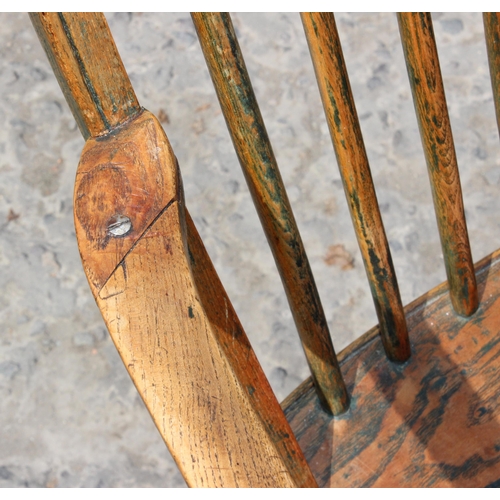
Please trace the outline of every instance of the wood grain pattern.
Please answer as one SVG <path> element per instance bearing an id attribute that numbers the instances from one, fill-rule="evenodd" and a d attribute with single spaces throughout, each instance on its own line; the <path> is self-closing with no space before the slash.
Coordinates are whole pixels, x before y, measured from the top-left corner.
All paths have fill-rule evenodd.
<path id="1" fill-rule="evenodd" d="M 276 487 L 315 486 L 315 482 L 279 405 L 274 396 L 190 218 L 185 211 L 180 180 L 175 159 L 159 122 L 145 110 L 140 116 L 116 132 L 86 142 L 77 174 L 75 189 L 75 218 L 79 248 L 92 291 L 117 349 L 129 373 L 188 484 L 201 487 L 270 486 Z M 125 236 L 115 237 L 108 233 L 108 220 L 116 214 L 128 214 L 134 227 Z"/>
<path id="2" fill-rule="evenodd" d="M 477 286 L 471 263 L 458 175 L 430 19 L 428 15 L 401 15 L 400 24 L 418 113 L 428 112 L 419 118 L 424 144 L 435 155 L 428 161 L 439 221 L 451 225 L 442 238 L 447 255 L 448 284 L 441 285 L 402 310 L 384 233 L 332 15 L 303 15 L 319 83 L 326 88 L 327 112 L 352 211 L 359 221 L 360 247 L 365 247 L 367 271 L 384 320 L 338 356 L 353 401 L 348 412 L 332 418 L 310 378 L 279 406 L 186 209 L 177 162 L 166 137 L 155 116 L 140 108 L 103 18 L 93 14 L 31 15 L 84 136 L 88 137 L 77 173 L 74 209 L 78 243 L 89 284 L 123 362 L 189 486 L 305 487 L 324 486 L 495 486 L 500 482 L 500 250 L 477 265 Z M 304 345 L 314 374 L 328 375 L 319 385 L 335 382 L 331 407 L 340 414 L 348 400 L 337 362 L 319 303 L 310 271 L 275 162 L 228 15 L 193 15 L 213 75 L 219 74 L 220 96 L 240 159 L 252 167 L 246 173 L 253 196 L 270 212 L 263 218 L 279 240 L 276 247 L 277 260 L 295 260 L 298 276 L 286 293 L 305 288 L 295 311 L 310 309 L 320 336 L 305 336 Z M 404 364 L 390 364 L 381 348 L 380 335 L 386 350 L 404 351 L 404 340 L 379 333 L 391 322 L 390 309 L 400 325 L 405 311 L 414 355 Z M 120 233 L 113 232 L 117 221 L 126 216 L 130 224 Z M 473 312 L 478 292 L 483 301 L 469 320 L 460 315 Z M 297 323 L 312 321 L 299 314 Z"/>
<path id="3" fill-rule="evenodd" d="M 440 237 L 453 306 L 458 313 L 467 316 L 471 315 L 478 306 L 476 283 L 464 211 L 461 187 L 456 157 L 433 29 L 431 17 L 429 13 L 400 13 L 398 18 L 405 57 L 421 136 L 429 174 Z"/>
<path id="4" fill-rule="evenodd" d="M 325 405 L 335 414 L 343 413 L 348 407 L 348 397 L 335 354 L 323 309 L 307 257 L 254 93 L 230 18 L 228 14 L 191 13 L 203 51 L 232 140 L 268 241 L 276 262 L 311 372 Z"/>
<path id="5" fill-rule="evenodd" d="M 141 109 L 110 32 L 103 13 L 31 13 L 30 17 L 41 43 L 47 54 L 51 65 L 82 134 L 85 139 L 103 134 L 139 113 Z"/>
<path id="6" fill-rule="evenodd" d="M 483 13 L 483 19 L 485 31 L 485 35 L 490 71 L 495 107 L 498 128 L 500 134 L 500 13 L 496 12 L 497 13 Z"/>
<path id="7" fill-rule="evenodd" d="M 344 415 L 333 419 L 323 412 L 309 381 L 303 384 L 282 403 L 286 413 L 320 486 L 345 487 L 477 487 L 489 485 L 500 479 L 500 336 L 500 250 L 477 264 L 478 291 L 483 300 L 473 318 L 467 319 L 455 313 L 449 298 L 447 282 L 442 284 L 405 308 L 413 351 L 412 358 L 404 365 L 389 364 L 380 349 L 377 327 L 368 332 L 353 345 L 338 355 L 352 396 L 351 410 Z"/>
<path id="8" fill-rule="evenodd" d="M 380 213 L 359 123 L 333 14 L 329 13 L 303 13 L 301 15 L 332 140 L 358 242 L 367 274 L 380 326 L 380 332 L 386 353 L 392 361 L 405 362 L 410 357 L 410 348 L 406 324 L 398 286 L 389 247 Z"/>
<path id="9" fill-rule="evenodd" d="M 221 284 L 185 207 L 177 162 L 161 126 L 154 116 L 140 107 L 121 62 L 103 16 L 94 14 L 37 14 L 32 18 L 83 134 L 87 139 L 76 176 L 74 202 L 76 232 L 83 265 L 92 291 L 122 360 L 187 482 L 191 486 L 286 486 L 315 487 L 316 483 Z M 117 233 L 117 222 L 126 218 L 127 224 Z"/>
<path id="10" fill-rule="evenodd" d="M 144 112 L 117 133 L 110 134 L 102 140 L 93 142 L 93 147 L 86 147 L 82 153 L 76 177 L 77 190 L 75 194 L 75 225 L 82 261 L 89 280 L 96 290 L 100 290 L 109 277 L 130 250 L 134 246 L 157 215 L 177 196 L 180 180 L 177 174 L 175 156 L 164 136 L 162 129 L 157 126 L 155 117 L 148 112 Z M 109 230 L 110 225 L 118 215 L 129 217 L 132 225 L 130 231 L 121 237 L 113 237 Z"/>

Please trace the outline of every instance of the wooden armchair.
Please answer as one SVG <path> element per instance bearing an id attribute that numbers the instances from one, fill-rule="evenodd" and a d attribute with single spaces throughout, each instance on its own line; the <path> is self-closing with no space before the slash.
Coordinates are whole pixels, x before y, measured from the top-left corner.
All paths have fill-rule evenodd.
<path id="1" fill-rule="evenodd" d="M 89 284 L 122 360 L 189 486 L 492 486 L 500 480 L 500 416 L 497 409 L 500 381 L 498 251 L 473 267 L 456 160 L 430 14 L 401 14 L 398 18 L 433 193 L 448 281 L 403 308 L 378 205 L 333 14 L 302 14 L 302 18 L 347 199 L 380 324 L 336 356 L 313 277 L 229 16 L 216 14 L 193 14 L 193 19 L 229 131 L 277 265 L 312 375 L 279 405 L 211 263 L 184 202 L 182 183 L 176 158 L 158 120 L 140 106 L 102 14 L 31 14 L 33 23 L 86 142 L 76 176 L 74 206 L 78 244 Z M 495 101 L 498 107 L 498 44 L 500 16 L 489 14 L 484 17 Z"/>

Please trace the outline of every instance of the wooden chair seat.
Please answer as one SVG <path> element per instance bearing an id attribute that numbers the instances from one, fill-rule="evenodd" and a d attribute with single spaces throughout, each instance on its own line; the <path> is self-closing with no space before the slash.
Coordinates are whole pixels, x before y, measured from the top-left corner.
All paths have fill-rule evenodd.
<path id="1" fill-rule="evenodd" d="M 310 379 L 297 388 L 282 404 L 286 415 L 319 485 L 327 487 L 469 487 L 500 486 L 500 373 L 498 367 L 500 352 L 500 251 L 480 261 L 476 268 L 480 306 L 471 321 L 455 313 L 449 299 L 447 283 L 442 284 L 410 304 L 405 309 L 413 355 L 407 363 L 399 364 L 389 362 L 380 346 L 378 328 L 373 328 L 339 354 L 339 360 L 351 398 L 350 411 L 333 419 L 322 408 Z"/>
<path id="2" fill-rule="evenodd" d="M 92 14 L 39 14 L 31 18 L 86 142 L 76 176 L 74 206 L 77 239 L 88 282 L 122 360 L 189 486 L 368 487 L 496 486 L 500 484 L 500 413 L 496 405 L 500 392 L 500 250 L 473 267 L 459 176 L 430 14 L 399 14 L 400 29 L 431 185 L 448 281 L 403 308 L 333 14 L 301 14 L 349 207 L 380 324 L 336 356 L 320 299 L 229 15 L 196 12 L 192 16 L 228 127 L 285 289 L 312 376 L 279 405 L 210 260 L 185 205 L 179 164 L 158 120 L 140 106 L 103 16 Z M 485 20 L 494 94 L 500 118 L 500 15 L 490 13 Z"/>

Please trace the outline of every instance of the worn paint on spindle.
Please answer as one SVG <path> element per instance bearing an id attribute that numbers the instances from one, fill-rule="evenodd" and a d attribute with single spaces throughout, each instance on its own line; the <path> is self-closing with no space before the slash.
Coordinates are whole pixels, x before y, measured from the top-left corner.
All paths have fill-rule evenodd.
<path id="1" fill-rule="evenodd" d="M 498 130 L 500 134 L 500 13 L 495 12 L 493 13 L 483 13 L 483 17 L 485 32 L 485 36 L 493 94 L 494 98 Z"/>
<path id="2" fill-rule="evenodd" d="M 350 411 L 334 420 L 323 413 L 309 381 L 305 382 L 281 403 L 320 486 L 342 487 L 478 487 L 494 485 L 500 475 L 500 422 L 497 417 L 500 406 L 500 337 L 497 332 L 500 321 L 500 250 L 476 265 L 479 290 L 484 299 L 474 317 L 467 319 L 455 313 L 449 300 L 447 283 L 443 283 L 405 308 L 414 354 L 406 364 L 388 364 L 377 345 L 378 327 L 373 328 L 338 355 L 352 396 Z"/>
<path id="3" fill-rule="evenodd" d="M 40 40 L 46 52 L 52 67 L 84 138 L 95 137 L 109 132 L 139 114 L 142 110 L 109 30 L 105 17 L 102 13 L 31 13 L 30 17 Z M 99 52 L 100 56 L 96 61 L 92 57 L 93 52 Z"/>
<path id="4" fill-rule="evenodd" d="M 231 21 L 229 14 L 193 13 L 192 16 L 208 66 L 235 149 L 276 262 L 309 365 L 325 404 L 335 414 L 340 414 L 348 408 L 348 396 L 336 359 L 326 320 L 311 270 L 267 133 L 252 87 Z"/>
<path id="5" fill-rule="evenodd" d="M 381 327 L 380 332 L 385 350 L 391 360 L 403 362 L 410 357 L 410 348 L 402 305 L 392 260 L 380 213 L 359 123 L 351 90 L 333 14 L 329 13 L 303 13 L 302 18 L 327 119 L 353 223 L 360 248 L 377 314 Z"/>
<path id="6" fill-rule="evenodd" d="M 452 303 L 458 313 L 465 316 L 473 314 L 479 304 L 463 204 L 462 193 L 454 145 L 432 24 L 431 16 L 427 13 L 399 13 L 398 18 L 408 73 L 424 151 L 427 163 L 439 231 Z"/>

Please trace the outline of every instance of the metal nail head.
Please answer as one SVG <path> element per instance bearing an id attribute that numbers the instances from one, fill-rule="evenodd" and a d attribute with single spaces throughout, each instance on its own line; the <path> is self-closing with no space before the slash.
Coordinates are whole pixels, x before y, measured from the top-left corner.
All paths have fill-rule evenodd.
<path id="1" fill-rule="evenodd" d="M 108 233 L 113 236 L 117 237 L 124 236 L 129 233 L 132 228 L 132 224 L 130 219 L 126 216 L 122 215 L 114 215 L 110 220 L 108 224 Z"/>

